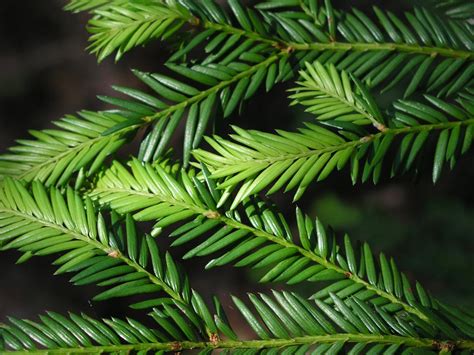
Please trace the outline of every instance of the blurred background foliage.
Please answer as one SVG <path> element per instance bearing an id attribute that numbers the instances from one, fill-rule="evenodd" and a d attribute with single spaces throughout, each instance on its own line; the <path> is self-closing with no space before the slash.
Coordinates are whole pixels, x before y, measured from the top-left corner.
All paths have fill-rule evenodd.
<path id="1" fill-rule="evenodd" d="M 417 279 L 441 299 L 470 307 L 474 306 L 474 193 L 474 157 L 468 154 L 457 165 L 452 172 L 445 171 L 439 184 L 432 186 L 429 168 L 418 175 L 383 179 L 377 187 L 369 183 L 353 186 L 346 171 L 333 175 L 329 180 L 312 185 L 298 205 L 307 212 L 333 227 L 341 236 L 347 232 L 356 240 L 368 241 L 374 250 L 394 257 L 400 267 L 413 279 Z M 128 54 L 116 65 L 110 58 L 98 66 L 94 57 L 86 53 L 87 35 L 84 28 L 86 16 L 62 12 L 64 1 L 4 0 L 0 6 L 0 147 L 2 151 L 13 144 L 15 139 L 26 136 L 27 130 L 50 127 L 50 121 L 82 108 L 95 109 L 103 108 L 94 95 L 111 93 L 110 85 L 116 84 L 133 87 L 140 85 L 128 69 L 138 68 L 144 71 L 159 70 L 168 53 L 157 42 Z M 93 294 L 91 287 L 74 287 L 68 283 L 67 275 L 53 276 L 52 259 L 34 258 L 27 263 L 16 266 L 15 261 L 19 255 L 13 252 L 0 254 L 0 320 L 8 314 L 14 314 L 19 317 L 32 317 L 46 309 L 57 311 L 84 311 L 93 316 L 104 316 L 130 313 L 125 303 L 87 303 Z M 280 86 L 268 94 L 262 93 L 248 103 L 240 115 L 234 115 L 226 123 L 238 123 L 240 127 L 268 130 L 272 128 L 294 128 L 303 120 L 312 119 L 307 114 L 288 108 L 285 87 Z M 251 270 L 240 270 L 229 267 L 202 272 L 208 259 L 194 259 L 185 263 L 194 287 L 204 294 L 241 294 L 246 290 L 263 290 L 270 287 L 279 288 L 283 285 L 257 285 L 258 276 Z M 375 3 L 398 13 L 412 6 L 414 1 L 355 1 L 350 4 L 363 10 Z M 294 208 L 291 204 L 291 194 L 275 195 L 275 201 L 288 216 L 293 216 Z M 309 295 L 315 289 L 313 284 L 297 286 Z M 176 149 L 180 151 L 181 137 L 176 135 Z M 135 150 L 132 145 L 123 155 L 133 154 Z M 184 255 L 184 250 L 172 250 L 176 256 Z M 347 6 L 347 2 L 335 1 L 335 6 Z M 168 242 L 164 236 L 159 242 L 165 248 Z M 427 1 L 418 1 L 422 6 Z"/>

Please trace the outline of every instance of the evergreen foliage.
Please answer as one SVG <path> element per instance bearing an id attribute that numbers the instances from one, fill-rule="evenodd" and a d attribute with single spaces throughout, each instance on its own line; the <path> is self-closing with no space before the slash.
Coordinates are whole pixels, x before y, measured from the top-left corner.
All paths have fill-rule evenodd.
<path id="1" fill-rule="evenodd" d="M 132 71 L 147 90 L 114 86 L 117 96 L 98 96 L 114 109 L 99 112 L 81 111 L 76 116 L 68 115 L 54 123 L 58 128 L 30 132 L 33 138 L 21 140 L 0 158 L 0 249 L 21 251 L 18 263 L 34 257 L 55 255 L 56 274 L 70 273 L 73 285 L 99 285 L 94 301 L 113 302 L 113 298 L 141 295 L 129 305 L 133 309 L 149 313 L 151 327 L 130 318 L 93 319 L 87 315 L 48 313 L 35 321 L 10 317 L 0 325 L 0 351 L 16 353 L 164 353 L 198 349 L 200 353 L 271 354 L 361 354 L 473 353 L 474 349 L 474 313 L 439 300 L 418 282 L 412 282 L 390 256 L 374 254 L 367 243 L 356 243 L 347 235 L 340 236 L 322 222 L 295 208 L 296 231 L 290 229 L 291 216 L 286 217 L 263 193 L 296 190 L 294 200 L 301 198 L 309 186 L 328 177 L 336 170 L 349 170 L 352 182 L 379 182 L 384 173 L 395 179 L 405 173 L 424 173 L 427 156 L 432 163 L 432 180 L 437 183 L 445 166 L 453 169 L 458 159 L 469 151 L 474 133 L 473 41 L 472 4 L 461 0 L 437 2 L 430 8 L 415 8 L 402 16 L 374 7 L 372 11 L 340 10 L 329 0 L 266 0 L 248 6 L 239 0 L 229 0 L 224 7 L 211 0 L 70 0 L 66 10 L 89 13 L 90 50 L 101 61 L 114 54 L 117 61 L 131 49 L 158 40 L 173 51 L 160 72 Z M 260 282 L 294 284 L 306 282 L 314 290 L 309 298 L 285 290 L 259 294 L 249 293 L 245 300 L 231 295 L 233 305 L 256 337 L 245 341 L 230 321 L 220 300 L 214 296 L 212 308 L 191 285 L 182 267 L 171 257 L 171 249 L 161 253 L 157 245 L 163 233 L 172 238 L 171 246 L 187 246 L 183 259 L 198 257 L 210 258 L 205 269 L 227 265 L 264 270 Z M 241 113 L 247 99 L 287 81 L 294 82 L 288 94 L 290 105 L 302 106 L 309 118 L 297 131 L 262 132 L 234 127 L 230 138 L 220 137 L 217 127 Z M 145 131 L 137 156 L 122 162 L 114 154 L 140 131 Z M 181 121 L 185 121 L 182 162 L 175 161 L 169 145 Z M 140 231 L 141 222 L 154 222 L 148 234 Z M 387 91 L 395 94 L 392 103 L 381 99 Z"/>

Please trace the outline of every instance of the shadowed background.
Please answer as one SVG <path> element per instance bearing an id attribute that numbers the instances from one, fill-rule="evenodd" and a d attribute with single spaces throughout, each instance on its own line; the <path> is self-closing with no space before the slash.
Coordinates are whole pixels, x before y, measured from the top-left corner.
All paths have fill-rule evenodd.
<path id="1" fill-rule="evenodd" d="M 412 280 L 418 280 L 435 295 L 446 301 L 473 306 L 474 292 L 474 190 L 470 189 L 474 175 L 472 154 L 460 160 L 452 173 L 445 170 L 439 183 L 433 187 L 429 168 L 416 180 L 409 176 L 382 180 L 378 187 L 368 184 L 352 186 L 347 170 L 333 174 L 329 180 L 312 186 L 298 205 L 311 215 L 319 217 L 339 231 L 349 233 L 354 240 L 369 241 L 374 252 L 384 251 L 386 255 L 394 256 L 400 269 L 406 272 Z M 135 49 L 115 65 L 111 58 L 98 65 L 94 57 L 86 53 L 87 34 L 84 28 L 88 16 L 71 14 L 61 11 L 65 1 L 5 0 L 0 6 L 0 148 L 3 153 L 16 139 L 27 136 L 27 130 L 51 127 L 50 121 L 84 108 L 91 110 L 105 108 L 94 95 L 111 93 L 110 85 L 116 84 L 133 87 L 140 85 L 128 69 L 135 68 L 145 71 L 160 70 L 160 65 L 167 56 L 166 48 L 155 42 L 144 48 Z M 93 316 L 133 314 L 126 306 L 129 300 L 116 300 L 103 303 L 88 302 L 98 290 L 94 287 L 74 287 L 68 283 L 68 276 L 52 276 L 54 269 L 50 264 L 53 258 L 34 258 L 24 264 L 15 266 L 19 253 L 3 251 L 0 255 L 0 322 L 9 315 L 32 318 L 47 309 L 59 312 L 72 311 L 83 311 Z M 289 111 L 285 90 L 288 86 L 280 86 L 268 94 L 261 92 L 246 105 L 241 115 L 231 117 L 230 122 L 245 128 L 249 127 L 266 130 L 270 127 L 291 129 L 310 117 L 299 112 Z M 229 267 L 203 272 L 203 267 L 209 258 L 191 260 L 185 263 L 194 288 L 207 295 L 242 294 L 247 291 L 257 291 L 272 287 L 279 288 L 283 285 L 257 285 L 258 275 L 251 271 Z M 292 194 L 276 196 L 277 202 L 293 221 Z M 384 1 L 381 5 L 399 13 L 408 7 L 408 2 Z M 307 284 L 298 286 L 301 292 L 308 294 L 318 286 Z M 368 2 L 358 1 L 354 4 L 361 9 L 368 9 Z M 176 135 L 175 142 L 176 150 L 180 150 L 182 136 Z M 184 254 L 184 250 L 172 249 L 176 258 Z M 161 245 L 167 246 L 166 237 L 159 237 Z M 135 153 L 133 147 L 122 155 Z"/>

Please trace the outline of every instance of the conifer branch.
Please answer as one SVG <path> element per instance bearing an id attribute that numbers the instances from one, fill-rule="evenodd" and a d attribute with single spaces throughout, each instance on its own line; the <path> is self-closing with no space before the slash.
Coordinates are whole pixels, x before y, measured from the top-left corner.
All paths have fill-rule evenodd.
<path id="1" fill-rule="evenodd" d="M 53 123 L 60 128 L 30 132 L 34 139 L 22 140 L 0 157 L 0 249 L 22 251 L 19 263 L 36 256 L 60 255 L 53 261 L 58 273 L 74 273 L 70 281 L 77 286 L 92 284 L 107 288 L 94 297 L 95 301 L 146 294 L 145 299 L 131 305 L 134 310 L 147 310 L 153 324 L 148 326 L 129 318 L 94 319 L 86 315 L 47 313 L 37 321 L 11 317 L 0 325 L 0 352 L 31 354 L 154 352 L 201 350 L 202 355 L 214 352 L 303 354 L 308 353 L 466 353 L 474 351 L 474 313 L 444 303 L 400 271 L 394 260 L 383 253 L 376 255 L 367 243 L 353 243 L 347 234 L 340 238 L 331 228 L 295 209 L 297 232 L 291 230 L 289 220 L 269 201 L 258 196 L 262 191 L 296 190 L 294 201 L 300 198 L 313 181 L 322 181 L 334 171 L 350 166 L 352 181 L 379 181 L 390 152 L 394 153 L 390 171 L 391 177 L 413 170 L 414 164 L 421 164 L 426 142 L 434 142 L 432 181 L 437 182 L 445 165 L 452 169 L 460 156 L 470 149 L 474 137 L 473 28 L 467 19 L 474 8 L 462 0 L 444 1 L 435 5 L 441 12 L 417 7 L 400 15 L 374 7 L 373 11 L 343 10 L 334 7 L 331 0 L 266 0 L 247 6 L 239 0 L 229 0 L 224 8 L 211 0 L 69 0 L 67 11 L 89 11 L 90 50 L 101 60 L 114 53 L 116 61 L 132 49 L 154 40 L 169 41 L 173 49 L 162 73 L 133 72 L 151 92 L 113 85 L 120 97 L 98 96 L 115 109 L 103 112 L 82 111 Z M 213 308 L 191 287 L 186 276 L 169 252 L 162 254 L 155 239 L 170 227 L 171 246 L 187 246 L 183 259 L 211 257 L 205 269 L 232 264 L 264 271 L 259 282 L 278 283 L 325 282 L 307 298 L 286 290 L 248 295 L 245 300 L 231 295 L 233 306 L 256 337 L 247 340 L 236 334 L 218 297 L 213 297 Z M 229 139 L 204 136 L 215 116 L 229 117 L 262 88 L 269 92 L 275 85 L 294 78 L 299 72 L 299 79 L 290 93 L 291 105 L 300 104 L 316 120 L 293 132 L 278 130 L 272 133 L 235 128 Z M 138 155 L 124 165 L 115 160 L 109 166 L 106 161 L 141 128 L 145 128 Z M 173 163 L 168 146 L 181 121 L 185 121 L 182 164 Z M 149 235 L 137 232 L 136 222 L 154 222 Z M 395 88 L 395 100 L 381 108 L 381 95 Z M 204 138 L 214 152 L 199 148 Z"/>
<path id="2" fill-rule="evenodd" d="M 414 298 L 406 277 L 401 275 L 394 269 L 399 283 L 403 279 L 403 292 L 395 294 L 392 286 L 381 287 L 376 281 L 376 270 L 367 270 L 369 281 L 364 280 L 366 273 L 365 267 L 373 267 L 373 257 L 368 246 L 364 246 L 362 272 L 355 266 L 348 267 L 340 258 L 354 258 L 350 242 L 346 241 L 346 256 L 339 255 L 338 247 L 330 247 L 329 236 L 318 221 L 314 227 L 307 217 L 301 217 L 298 239 L 302 242 L 302 247 L 295 244 L 285 220 L 262 203 L 244 205 L 249 222 L 244 222 L 240 216 L 229 211 L 222 211 L 216 207 L 218 201 L 229 196 L 218 191 L 213 181 L 206 177 L 207 188 L 196 178 L 182 171 L 176 177 L 169 171 L 177 169 L 165 165 L 152 167 L 134 160 L 130 163 L 132 170 L 132 174 L 117 162 L 102 176 L 97 185 L 90 193 L 93 198 L 97 198 L 100 204 L 108 206 L 122 214 L 131 213 L 136 221 L 156 221 L 153 233 L 158 234 L 166 227 L 180 221 L 189 221 L 171 234 L 175 239 L 173 246 L 188 243 L 213 230 L 218 229 L 212 236 L 188 252 L 184 257 L 203 256 L 230 248 L 228 252 L 210 262 L 208 267 L 232 263 L 258 246 L 261 251 L 238 262 L 241 266 L 258 263 L 262 267 L 275 263 L 274 277 L 282 274 L 282 281 L 289 280 L 313 280 L 351 280 L 350 285 L 341 282 L 338 290 L 345 289 L 354 284 L 358 284 L 360 288 L 355 288 L 349 294 L 363 289 L 372 294 L 386 299 L 394 310 L 403 310 L 435 326 L 441 325 L 449 333 L 453 331 L 447 323 L 437 318 L 438 324 L 431 318 L 433 314 L 424 312 L 432 303 L 420 293 L 422 308 Z M 298 259 L 297 268 L 283 278 L 283 273 L 287 260 L 294 264 Z M 308 259 L 313 265 L 300 279 L 295 275 L 308 265 L 303 260 Z M 313 251 L 316 236 L 311 234 L 315 229 L 318 234 L 318 251 Z M 267 216 L 264 223 L 254 214 L 258 211 Z M 267 243 L 271 245 L 266 253 L 261 245 Z M 386 258 L 381 256 L 382 268 L 386 267 Z M 316 293 L 316 297 L 326 297 L 327 293 Z M 275 253 L 274 258 L 269 255 L 270 250 Z M 320 276 L 316 276 L 321 270 L 326 270 Z M 401 300 L 404 293 L 407 301 Z M 263 261 L 268 255 L 268 261 Z"/>
<path id="3" fill-rule="evenodd" d="M 172 352 L 190 350 L 224 350 L 228 349 L 237 350 L 245 350 L 278 349 L 293 346 L 324 344 L 333 344 L 338 342 L 359 344 L 361 343 L 404 346 L 413 348 L 440 351 L 443 350 L 474 350 L 474 342 L 470 341 L 440 341 L 432 339 L 421 339 L 407 338 L 398 336 L 354 334 L 335 334 L 333 335 L 309 336 L 287 339 L 253 340 L 241 341 L 225 340 L 214 342 L 175 341 L 166 343 L 143 343 L 124 345 L 116 345 L 88 347 L 65 348 L 41 350 L 40 349 L 28 351 L 12 351 L 7 353 L 14 355 L 17 354 L 57 354 L 84 353 L 88 354 L 124 352 L 155 351 L 163 350 Z"/>
<path id="4" fill-rule="evenodd" d="M 58 266 L 57 274 L 72 272 L 79 273 L 70 280 L 77 284 L 99 283 L 103 286 L 113 286 L 94 298 L 100 300 L 127 295 L 131 292 L 126 290 L 124 286 L 134 285 L 136 294 L 162 291 L 176 301 L 186 303 L 190 301 L 184 292 L 171 285 L 178 283 L 176 279 L 177 275 L 170 277 L 168 269 L 177 268 L 168 255 L 165 264 L 161 259 L 154 241 L 151 237 L 138 237 L 132 220 L 127 218 L 126 229 L 126 247 L 122 246 L 121 238 L 107 231 L 105 222 L 101 214 L 97 214 L 90 200 L 82 201 L 81 197 L 69 189 L 64 199 L 59 191 L 53 188 L 48 192 L 39 182 L 33 182 L 32 195 L 17 181 L 7 178 L 0 187 L 0 194 L 3 198 L 0 207 L 0 242 L 1 250 L 18 249 L 25 254 L 18 260 L 23 262 L 36 255 L 40 256 L 66 252 L 53 263 Z M 155 274 L 146 269 L 150 257 L 152 261 Z M 181 283 L 187 283 L 183 276 Z M 165 281 L 165 277 L 172 280 Z"/>

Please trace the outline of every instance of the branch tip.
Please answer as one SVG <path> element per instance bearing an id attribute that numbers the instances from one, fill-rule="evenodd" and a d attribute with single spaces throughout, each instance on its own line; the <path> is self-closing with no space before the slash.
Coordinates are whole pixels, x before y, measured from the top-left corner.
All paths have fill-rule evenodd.
<path id="1" fill-rule="evenodd" d="M 434 341 L 433 344 L 433 346 L 435 349 L 440 351 L 440 353 L 449 353 L 453 351 L 456 348 L 454 343 L 447 341 Z"/>
<path id="2" fill-rule="evenodd" d="M 120 252 L 117 250 L 111 250 L 108 254 L 109 257 L 115 258 L 119 258 L 120 256 Z"/>
<path id="3" fill-rule="evenodd" d="M 201 21 L 198 17 L 193 16 L 193 17 L 190 18 L 189 22 L 192 26 L 196 26 L 196 27 L 200 25 Z"/>
<path id="4" fill-rule="evenodd" d="M 171 345 L 171 350 L 176 352 L 180 352 L 182 349 L 182 344 L 179 342 L 173 342 Z"/>
<path id="5" fill-rule="evenodd" d="M 379 131 L 384 132 L 388 129 L 384 124 L 377 122 L 375 124 L 374 122 L 374 127 L 379 130 Z"/>
<path id="6" fill-rule="evenodd" d="M 211 333 L 209 339 L 209 340 L 212 345 L 217 347 L 218 343 L 219 343 L 220 339 L 219 335 L 216 333 Z"/>
<path id="7" fill-rule="evenodd" d="M 216 219 L 220 217 L 221 215 L 220 216 L 219 212 L 211 210 L 208 210 L 203 213 L 204 216 L 211 219 Z"/>

